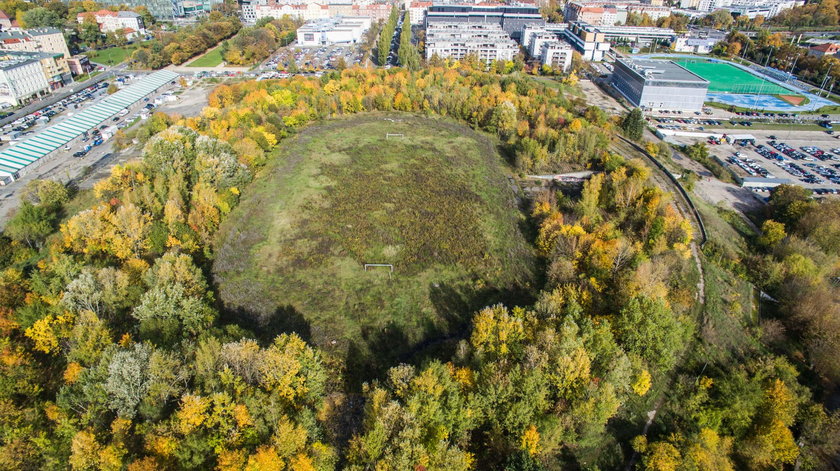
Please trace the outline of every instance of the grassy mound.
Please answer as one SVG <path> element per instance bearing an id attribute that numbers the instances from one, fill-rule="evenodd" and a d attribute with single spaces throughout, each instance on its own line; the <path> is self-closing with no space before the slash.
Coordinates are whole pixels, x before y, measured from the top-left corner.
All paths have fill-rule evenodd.
<path id="1" fill-rule="evenodd" d="M 271 336 L 282 330 L 294 330 L 337 355 L 348 355 L 349 362 L 374 368 L 409 356 L 452 335 L 461 334 L 473 310 L 497 301 L 524 302 L 533 279 L 533 255 L 518 227 L 522 220 L 500 156 L 491 140 L 465 126 L 446 120 L 394 113 L 360 115 L 307 128 L 282 146 L 282 151 L 244 193 L 244 199 L 222 225 L 213 272 L 221 298 L 231 319 Z M 363 269 L 366 263 L 393 264 L 393 273 L 387 268 Z"/>

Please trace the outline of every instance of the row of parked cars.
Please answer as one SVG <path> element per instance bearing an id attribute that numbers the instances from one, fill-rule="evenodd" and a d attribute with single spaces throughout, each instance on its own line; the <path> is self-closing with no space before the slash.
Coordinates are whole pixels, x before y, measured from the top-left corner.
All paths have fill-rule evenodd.
<path id="1" fill-rule="evenodd" d="M 762 112 L 735 112 L 734 114 L 738 116 L 755 117 L 771 117 L 792 118 L 796 118 L 799 116 L 795 113 L 784 113 Z"/>
<path id="2" fill-rule="evenodd" d="M 709 119 L 683 118 L 654 118 L 657 122 L 666 124 L 673 123 L 687 124 L 692 125 L 696 124 L 713 125 L 720 125 L 723 123 L 721 121 Z"/>
<path id="3" fill-rule="evenodd" d="M 804 160 L 809 159 L 807 155 L 784 143 L 772 140 L 768 142 L 768 146 L 769 145 L 783 154 L 788 157 L 795 160 Z M 783 159 L 774 159 L 777 160 L 785 160 Z M 810 160 L 814 160 L 813 158 Z"/>
<path id="4" fill-rule="evenodd" d="M 840 172 L 839 172 L 833 168 L 824 167 L 815 163 L 805 163 L 804 165 L 810 168 L 814 172 L 825 178 L 835 184 L 840 184 Z M 821 181 L 817 181 L 815 182 L 808 182 L 811 183 L 821 183 Z M 820 180 L 815 177 L 811 179 L 815 179 Z"/>
<path id="5" fill-rule="evenodd" d="M 68 109 L 75 109 L 86 100 L 94 99 L 96 93 L 108 87 L 108 82 L 102 82 L 90 86 L 51 105 L 29 114 L 3 126 L 2 129 L 4 133 L 15 132 L 23 132 L 39 122 L 46 122 L 54 116 Z"/>
<path id="6" fill-rule="evenodd" d="M 755 176 L 757 175 L 766 178 L 771 178 L 772 176 L 768 171 L 754 160 L 744 156 L 744 155 L 737 151 L 734 155 L 728 158 L 729 162 L 738 166 L 741 168 L 751 176 Z"/>
<path id="7" fill-rule="evenodd" d="M 733 156 L 729 157 L 729 162 L 740 167 L 752 177 L 759 175 L 765 178 L 771 178 L 770 172 L 765 168 L 760 165 L 754 160 L 748 157 L 744 157 L 740 152 L 736 152 Z"/>

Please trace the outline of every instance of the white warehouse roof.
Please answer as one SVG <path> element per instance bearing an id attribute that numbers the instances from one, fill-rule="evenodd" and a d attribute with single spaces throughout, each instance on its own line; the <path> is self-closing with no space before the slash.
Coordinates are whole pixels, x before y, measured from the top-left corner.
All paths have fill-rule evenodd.
<path id="1" fill-rule="evenodd" d="M 17 172 L 63 146 L 84 133 L 96 127 L 120 111 L 127 108 L 180 75 L 174 72 L 162 70 L 144 77 L 137 83 L 127 87 L 55 125 L 48 128 L 27 139 L 0 152 L 0 180 L 16 178 Z"/>

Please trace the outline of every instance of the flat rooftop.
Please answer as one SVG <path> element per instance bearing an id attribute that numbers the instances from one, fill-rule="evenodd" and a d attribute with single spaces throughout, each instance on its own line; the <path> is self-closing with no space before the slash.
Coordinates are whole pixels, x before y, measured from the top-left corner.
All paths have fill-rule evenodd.
<path id="1" fill-rule="evenodd" d="M 619 60 L 638 75 L 645 78 L 646 81 L 663 81 L 710 84 L 708 81 L 670 60 L 630 59 L 632 60 Z"/>

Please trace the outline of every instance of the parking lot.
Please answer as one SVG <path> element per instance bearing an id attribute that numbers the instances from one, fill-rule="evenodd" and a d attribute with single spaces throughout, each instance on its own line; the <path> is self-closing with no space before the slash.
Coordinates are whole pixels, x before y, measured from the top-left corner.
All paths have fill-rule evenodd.
<path id="1" fill-rule="evenodd" d="M 160 104 L 171 105 L 178 100 L 171 90 L 179 86 L 170 84 L 158 90 L 156 94 L 138 103 L 130 110 L 125 110 L 102 124 L 41 161 L 17 180 L 6 186 L 0 186 L 0 229 L 11 211 L 17 207 L 19 191 L 32 179 L 47 178 L 63 181 L 78 180 L 91 172 L 99 173 L 98 178 L 115 163 L 125 159 L 127 154 L 114 152 L 111 138 L 118 129 L 125 128 L 139 122 Z M 69 98 L 73 98 L 56 108 L 57 102 L 52 108 L 56 113 L 48 124 L 39 124 L 22 132 L 10 128 L 3 130 L 20 133 L 15 140 L 28 138 L 47 126 L 57 124 L 81 110 L 107 97 L 106 88 L 90 90 L 86 89 Z M 126 85 L 142 80 L 142 75 L 124 77 L 122 82 Z M 3 142 L 4 147 L 12 144 L 9 142 Z M 20 122 L 16 127 L 25 124 Z"/>
<path id="2" fill-rule="evenodd" d="M 335 69 L 342 58 L 346 67 L 361 64 L 363 59 L 359 46 L 337 46 L 303 47 L 292 45 L 280 49 L 269 57 L 260 67 L 263 78 L 280 78 L 279 75 L 290 73 L 286 65 L 293 59 L 299 72 L 320 72 Z M 276 73 L 278 77 L 271 76 Z"/>
<path id="3" fill-rule="evenodd" d="M 757 138 L 754 143 L 728 144 L 708 144 L 709 152 L 725 163 L 740 177 L 775 179 L 781 179 L 810 189 L 819 195 L 840 194 L 840 140 L 834 136 L 818 131 L 785 131 L 752 130 L 748 132 Z M 698 138 L 678 137 L 676 141 L 686 144 L 697 142 Z M 755 189 L 760 193 L 767 193 L 766 189 Z"/>

